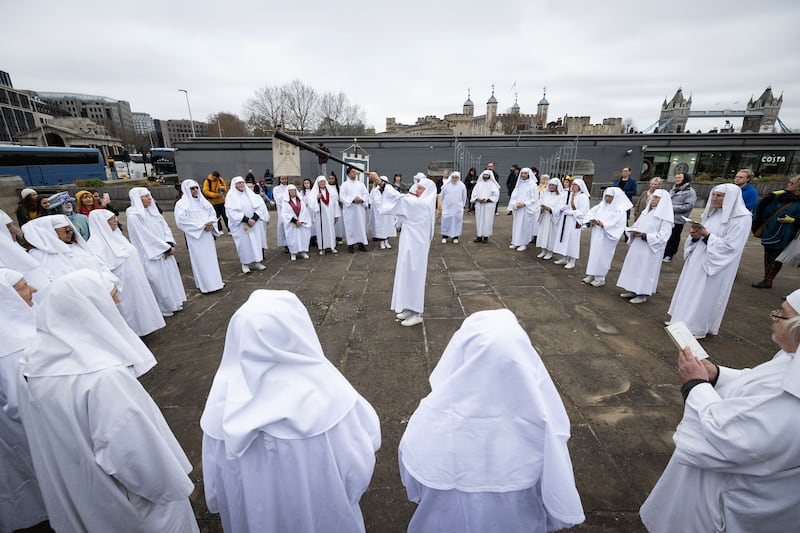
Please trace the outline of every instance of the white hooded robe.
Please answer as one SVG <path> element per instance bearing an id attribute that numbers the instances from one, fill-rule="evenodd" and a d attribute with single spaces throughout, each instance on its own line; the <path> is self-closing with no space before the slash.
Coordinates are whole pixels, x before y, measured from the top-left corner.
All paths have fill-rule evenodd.
<path id="1" fill-rule="evenodd" d="M 217 217 L 213 207 L 204 196 L 198 183 L 190 178 L 181 182 L 182 198 L 175 204 L 174 215 L 176 226 L 184 232 L 196 287 L 203 293 L 213 292 L 224 287 L 218 261 L 215 237 L 221 234 L 218 226 Z M 198 196 L 193 198 L 191 190 L 192 186 L 198 187 Z M 212 230 L 206 232 L 205 227 L 209 223 L 213 224 Z"/>

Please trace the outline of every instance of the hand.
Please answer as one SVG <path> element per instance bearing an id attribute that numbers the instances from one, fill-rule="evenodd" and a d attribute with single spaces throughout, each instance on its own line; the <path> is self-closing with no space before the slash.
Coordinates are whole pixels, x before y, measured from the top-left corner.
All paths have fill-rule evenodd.
<path id="1" fill-rule="evenodd" d="M 367 173 L 369 181 L 372 183 L 378 183 L 382 180 L 380 180 L 380 176 L 375 172 L 372 171 Z"/>
<path id="2" fill-rule="evenodd" d="M 782 217 L 780 217 L 776 220 L 781 223 L 786 223 L 790 224 L 795 222 L 795 218 L 792 217 L 788 215 Z"/>
<path id="3" fill-rule="evenodd" d="M 340 217 L 334 217 L 334 224 L 336 224 L 338 222 L 339 218 Z"/>
<path id="4" fill-rule="evenodd" d="M 353 201 L 353 203 L 360 204 L 364 203 L 363 202 L 363 201 L 360 197 L 356 197 Z"/>
<path id="5" fill-rule="evenodd" d="M 602 221 L 600 220 L 595 220 L 593 221 L 594 225 L 596 225 L 600 227 L 604 227 L 604 225 Z"/>
<path id="6" fill-rule="evenodd" d="M 175 249 L 174 247 L 170 247 L 170 249 L 164 253 L 164 258 L 165 260 L 171 256 L 175 254 Z"/>
<path id="7" fill-rule="evenodd" d="M 707 359 L 702 359 L 701 363 L 705 368 L 708 373 L 709 381 L 713 382 L 717 379 L 719 372 L 718 367 L 711 362 Z"/>
<path id="8" fill-rule="evenodd" d="M 702 225 L 696 224 L 692 224 L 690 231 L 690 237 L 693 239 L 700 239 L 706 237 L 710 234 Z"/>
<path id="9" fill-rule="evenodd" d="M 249 227 L 253 227 L 256 223 L 256 221 L 252 219 L 248 219 L 247 224 Z"/>
<path id="10" fill-rule="evenodd" d="M 518 202 L 516 205 L 517 208 L 524 208 L 525 206 L 525 204 L 521 202 Z"/>
<path id="11" fill-rule="evenodd" d="M 295 226 L 299 228 L 300 226 L 301 228 L 302 222 L 299 220 L 298 220 L 295 222 Z"/>
<path id="12" fill-rule="evenodd" d="M 322 198 L 322 197 L 321 193 L 318 193 L 317 198 L 319 200 L 323 199 Z"/>
<path id="13" fill-rule="evenodd" d="M 678 352 L 678 373 L 682 383 L 695 379 L 708 380 L 710 381 L 708 369 L 692 354 L 690 349 L 687 347 Z"/>
<path id="14" fill-rule="evenodd" d="M 209 222 L 210 223 L 206 223 L 204 227 L 204 231 L 212 231 L 213 227 L 213 223 Z"/>

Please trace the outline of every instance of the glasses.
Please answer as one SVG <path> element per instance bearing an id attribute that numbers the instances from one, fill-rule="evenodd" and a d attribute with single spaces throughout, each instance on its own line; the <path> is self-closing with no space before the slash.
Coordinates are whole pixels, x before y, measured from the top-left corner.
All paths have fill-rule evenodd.
<path id="1" fill-rule="evenodd" d="M 794 317 L 789 317 L 781 315 L 779 310 L 774 310 L 769 313 L 769 316 L 774 320 L 787 320 Z"/>

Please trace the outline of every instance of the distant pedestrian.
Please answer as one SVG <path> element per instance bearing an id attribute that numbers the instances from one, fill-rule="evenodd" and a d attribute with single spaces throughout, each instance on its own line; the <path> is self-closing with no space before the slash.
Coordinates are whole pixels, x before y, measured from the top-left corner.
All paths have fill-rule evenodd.
<path id="1" fill-rule="evenodd" d="M 663 262 L 669 263 L 677 252 L 681 241 L 681 233 L 686 222 L 683 218 L 688 218 L 696 203 L 697 199 L 696 192 L 691 186 L 691 176 L 687 173 L 679 172 L 675 174 L 675 181 L 674 186 L 670 189 L 669 194 L 674 215 L 673 220 L 674 223 L 671 235 L 665 247 Z"/>
<path id="2" fill-rule="evenodd" d="M 506 185 L 509 197 L 510 198 L 513 193 L 515 187 L 520 173 L 520 168 L 518 164 L 513 164 L 509 172 L 509 175 L 507 176 Z M 512 213 L 509 211 L 509 216 Z"/>
<path id="3" fill-rule="evenodd" d="M 631 202 L 633 202 L 633 198 L 637 193 L 638 182 L 635 178 L 631 178 L 631 171 L 630 167 L 623 167 L 621 171 L 621 176 L 616 179 L 612 184 L 612 186 L 622 189 L 625 194 Z M 628 212 L 628 219 L 630 215 L 630 212 Z"/>
<path id="4" fill-rule="evenodd" d="M 225 196 L 228 191 L 224 178 L 222 178 L 219 172 L 215 170 L 204 180 L 203 187 L 203 193 L 213 207 L 218 218 L 222 219 L 228 232 L 230 233 L 230 228 L 224 206 L 225 202 Z"/>
<path id="5" fill-rule="evenodd" d="M 741 188 L 742 198 L 748 210 L 753 212 L 758 202 L 758 194 L 751 182 L 755 175 L 754 171 L 747 169 L 742 169 L 737 172 L 734 178 L 734 183 Z"/>
<path id="6" fill-rule="evenodd" d="M 464 180 L 467 191 L 467 198 L 469 202 L 468 212 L 474 212 L 475 208 L 474 202 L 471 200 L 472 196 L 472 192 L 474 188 L 478 181 L 478 176 L 477 171 L 475 167 L 471 167 L 468 171 L 467 175 Z"/>
<path id="7" fill-rule="evenodd" d="M 771 289 L 773 281 L 781 269 L 782 264 L 777 258 L 798 234 L 800 227 L 800 176 L 795 176 L 789 179 L 784 190 L 776 191 L 762 199 L 757 206 L 753 221 L 752 229 L 755 236 L 760 238 L 764 251 L 764 279 L 752 283 L 752 288 Z"/>
<path id="8" fill-rule="evenodd" d="M 327 171 L 327 166 L 329 158 L 326 156 L 318 155 L 318 166 L 319 166 L 318 170 L 321 175 L 326 175 Z M 331 153 L 330 149 L 322 142 L 318 142 L 318 148 L 327 154 Z"/>

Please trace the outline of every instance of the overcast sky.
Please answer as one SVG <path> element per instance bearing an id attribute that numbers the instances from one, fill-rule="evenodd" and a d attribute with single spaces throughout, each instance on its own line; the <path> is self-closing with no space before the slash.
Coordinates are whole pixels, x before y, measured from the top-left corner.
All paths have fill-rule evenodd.
<path id="1" fill-rule="evenodd" d="M 743 109 L 750 96 L 757 98 L 769 84 L 785 100 L 779 117 L 790 127 L 800 131 L 800 46 L 796 37 L 800 6 L 798 0 L 678 0 L 651 2 L 634 0 L 572 1 L 507 0 L 477 1 L 404 0 L 393 2 L 342 0 L 338 2 L 253 0 L 139 0 L 122 4 L 106 1 L 0 0 L 0 19 L 3 23 L 0 69 L 10 73 L 15 88 L 101 95 L 129 101 L 133 111 L 146 112 L 159 119 L 189 118 L 185 98 L 177 89 L 188 89 L 193 116 L 197 121 L 221 110 L 243 115 L 243 105 L 259 88 L 298 79 L 320 92 L 341 91 L 366 111 L 367 123 L 384 132 L 386 117 L 393 116 L 401 123 L 414 123 L 419 116 L 459 112 L 470 88 L 476 114 L 483 114 L 493 83 L 500 113 L 513 106 L 515 90 L 522 113 L 533 113 L 546 85 L 550 117 L 590 115 L 594 124 L 606 117 L 631 118 L 640 130 L 657 121 L 662 100 L 671 98 L 679 86 L 693 97 L 693 110 Z M 694 119 L 687 124 L 693 130 L 722 126 L 723 119 Z M 731 119 L 738 129 L 741 118 Z"/>

